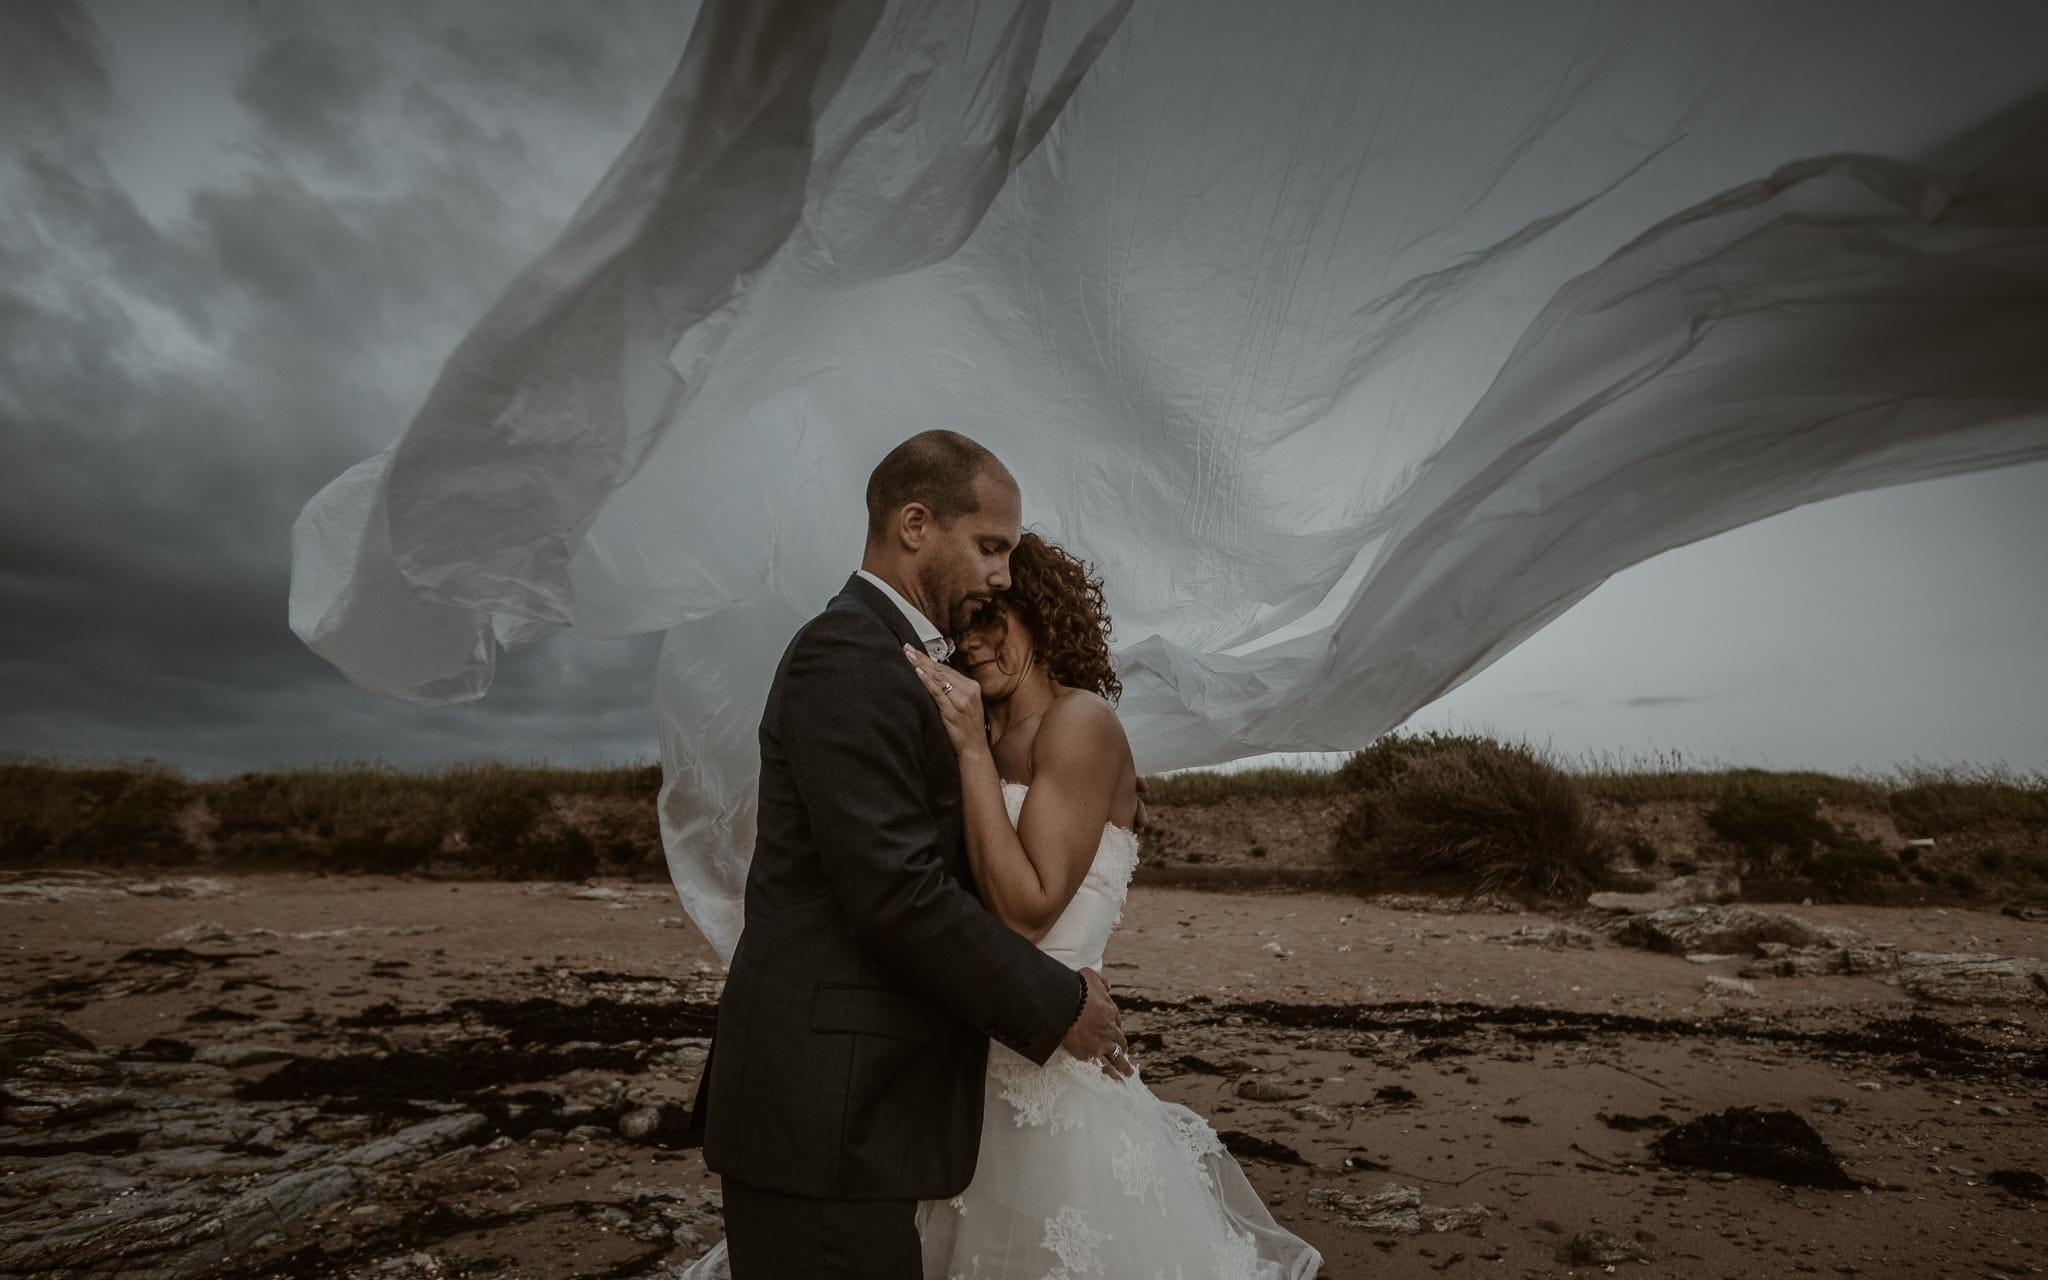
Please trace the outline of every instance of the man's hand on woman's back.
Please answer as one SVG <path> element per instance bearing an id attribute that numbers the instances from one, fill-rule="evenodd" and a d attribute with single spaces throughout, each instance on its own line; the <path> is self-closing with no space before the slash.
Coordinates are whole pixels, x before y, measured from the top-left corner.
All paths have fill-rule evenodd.
<path id="1" fill-rule="evenodd" d="M 1076 1059 L 1099 1061 L 1105 1070 L 1120 1078 L 1129 1078 L 1133 1070 L 1128 1057 L 1128 1043 L 1120 1029 L 1120 1015 L 1109 995 L 1108 987 L 1100 972 L 1092 968 L 1081 968 L 1080 972 L 1087 983 L 1087 996 L 1080 1013 L 1061 1044 Z"/>

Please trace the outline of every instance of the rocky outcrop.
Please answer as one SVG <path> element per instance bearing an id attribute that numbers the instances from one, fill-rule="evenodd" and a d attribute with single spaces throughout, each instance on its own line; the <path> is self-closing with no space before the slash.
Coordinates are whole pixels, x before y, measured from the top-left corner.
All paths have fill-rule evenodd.
<path id="1" fill-rule="evenodd" d="M 1738 972 L 1741 979 L 1856 975 L 1874 977 L 1929 1002 L 1956 1004 L 2010 1003 L 2048 998 L 2048 961 L 1988 954 L 1913 952 L 1873 941 L 1853 929 L 1812 923 L 1794 915 L 1739 905 L 1698 903 L 1665 907 L 1611 919 L 1605 926 L 1615 939 L 1625 944 L 1704 961 L 1748 958 Z M 1708 979 L 1707 994 L 1721 996 L 1754 994 L 1726 979 Z"/>
<path id="2" fill-rule="evenodd" d="M 1389 1182 L 1377 1191 L 1361 1195 L 1335 1188 L 1313 1187 L 1307 1192 L 1310 1205 L 1334 1212 L 1345 1226 L 1386 1235 L 1410 1236 L 1461 1229 L 1475 1229 L 1491 1212 L 1478 1202 L 1460 1206 L 1434 1206 L 1425 1204 L 1420 1188 Z"/>
<path id="3" fill-rule="evenodd" d="M 1488 941 L 1510 946 L 1533 946 L 1551 950 L 1590 949 L 1596 942 L 1595 934 L 1567 925 L 1546 923 L 1527 925 L 1504 934 L 1489 936 Z"/>
<path id="4" fill-rule="evenodd" d="M 1707 871 L 1671 878 L 1649 892 L 1600 892 L 1588 896 L 1588 905 L 1598 910 L 1636 914 L 1666 910 L 1674 907 L 1733 903 L 1741 897 L 1741 881 L 1737 875 L 1721 871 Z"/>
<path id="5" fill-rule="evenodd" d="M 1760 945 L 1752 959 L 1740 969 L 1740 975 L 1751 978 L 1796 977 L 1867 974 L 1880 975 L 1892 972 L 1896 961 L 1896 948 L 1887 946 L 1796 946 L 1785 943 L 1770 942 Z"/>
<path id="6" fill-rule="evenodd" d="M 1789 914 L 1764 911 L 1741 905 L 1698 904 L 1670 907 L 1624 917 L 1610 926 L 1613 937 L 1626 944 L 1679 955 L 1698 953 L 1749 956 L 1758 955 L 1765 946 L 1773 944 L 1796 948 L 1867 945 L 1867 939 L 1855 931 L 1834 926 L 1816 925 Z"/>
<path id="7" fill-rule="evenodd" d="M 54 1017 L 35 1016 L 11 1019 L 0 1025 L 0 1119 L 11 1125 L 63 1124 L 133 1107 L 140 1099 L 124 1083 L 119 1061 L 99 1051 L 84 1033 Z"/>
<path id="8" fill-rule="evenodd" d="M 1930 1003 L 1989 1004 L 2021 1002 L 2048 998 L 2048 961 L 1975 953 L 1910 952 L 1887 946 L 1794 946 L 1765 943 L 1755 959 L 1741 968 L 1741 976 L 1753 978 L 1858 975 L 1876 977 Z"/>
<path id="9" fill-rule="evenodd" d="M 185 899 L 238 896 L 243 889 L 215 877 L 192 877 L 156 880 L 140 879 L 97 870 L 38 868 L 0 871 L 0 901 L 55 902 L 78 897 L 128 896 Z"/>
<path id="10" fill-rule="evenodd" d="M 2000 1003 L 2048 998 L 2048 962 L 2032 959 L 1973 954 L 1907 952 L 1899 954 L 1894 978 L 1902 988 L 1922 999 L 1945 1003 Z"/>
<path id="11" fill-rule="evenodd" d="M 124 1061 L 100 1051 L 82 1031 L 53 1017 L 33 1016 L 0 1022 L 0 1093 L 5 1102 L 0 1154 L 11 1166 L 6 1198 L 33 1211 L 0 1214 L 0 1275 L 117 1275 L 134 1280 L 191 1280 L 215 1274 L 294 1218 L 359 1189 L 372 1174 L 409 1166 L 480 1135 L 489 1125 L 482 1115 L 456 1109 L 361 1143 L 348 1142 L 349 1128 L 322 1117 L 317 1104 L 268 1105 L 237 1099 L 231 1070 L 203 1062 Z"/>

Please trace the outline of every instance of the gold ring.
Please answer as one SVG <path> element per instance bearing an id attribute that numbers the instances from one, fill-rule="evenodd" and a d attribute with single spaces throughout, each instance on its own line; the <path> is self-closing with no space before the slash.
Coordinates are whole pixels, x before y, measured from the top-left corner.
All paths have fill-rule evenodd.
<path id="1" fill-rule="evenodd" d="M 950 682 L 942 683 L 942 691 L 949 694 L 953 691 L 953 687 Z"/>

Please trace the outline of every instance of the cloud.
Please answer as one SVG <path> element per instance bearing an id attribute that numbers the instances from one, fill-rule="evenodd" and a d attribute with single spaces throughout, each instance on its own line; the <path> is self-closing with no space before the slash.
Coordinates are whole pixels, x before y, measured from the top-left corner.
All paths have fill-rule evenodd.
<path id="1" fill-rule="evenodd" d="M 1627 708 L 1651 708 L 1704 702 L 1710 700 L 1704 697 L 1685 695 L 1641 695 L 1616 699 L 1615 705 Z"/>
<path id="2" fill-rule="evenodd" d="M 358 122 L 376 86 L 377 72 L 370 60 L 357 51 L 315 35 L 287 34 L 273 41 L 256 57 L 234 89 L 236 98 L 259 118 L 266 133 L 283 155 L 300 155 L 341 174 L 359 173 L 370 168 L 372 157 Z"/>
<path id="3" fill-rule="evenodd" d="M 99 116 L 112 97 L 105 45 L 95 24 L 78 5 L 62 0 L 33 4 L 11 4 L 0 8 L 0 118 L 7 120 L 9 135 L 61 139 Z"/>
<path id="4" fill-rule="evenodd" d="M 119 175 L 124 131 L 162 122 L 121 76 L 123 40 L 74 4 L 7 6 L 0 23 L 0 99 L 11 120 L 37 121 L 0 144 L 0 673 L 11 693 L 0 715 L 0 752 L 86 756 L 152 755 L 205 772 L 374 756 L 410 764 L 468 758 L 649 759 L 655 751 L 651 637 L 607 645 L 559 635 L 502 662 L 499 687 L 472 707 L 431 710 L 385 701 L 355 688 L 300 645 L 285 624 L 290 522 L 315 489 L 398 434 L 464 329 L 555 230 L 621 144 L 677 56 L 687 26 L 655 4 L 549 8 L 352 6 L 344 13 L 269 10 L 231 87 L 243 132 L 213 139 L 239 166 L 183 193 L 173 217 L 153 219 Z M 493 53 L 534 59 L 509 78 L 488 65 Z"/>

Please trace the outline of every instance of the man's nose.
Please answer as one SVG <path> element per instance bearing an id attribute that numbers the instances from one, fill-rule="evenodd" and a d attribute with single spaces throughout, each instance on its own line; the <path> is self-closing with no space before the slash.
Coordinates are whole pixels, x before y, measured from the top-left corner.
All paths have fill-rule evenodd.
<path id="1" fill-rule="evenodd" d="M 995 572 L 989 579 L 990 584 L 996 591 L 1007 591 L 1011 585 L 1008 559 L 1006 555 Z"/>

